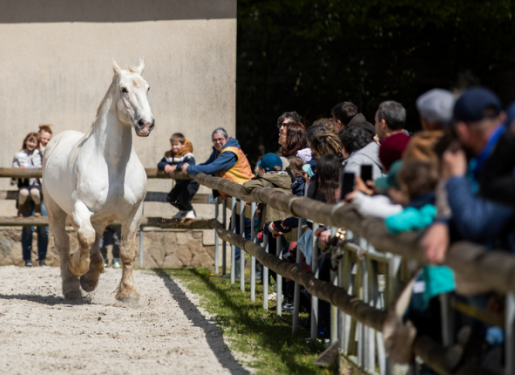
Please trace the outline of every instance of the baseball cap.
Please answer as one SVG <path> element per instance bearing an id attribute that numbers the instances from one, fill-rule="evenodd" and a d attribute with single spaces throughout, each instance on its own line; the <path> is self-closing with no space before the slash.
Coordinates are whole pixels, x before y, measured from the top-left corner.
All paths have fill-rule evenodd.
<path id="1" fill-rule="evenodd" d="M 392 135 L 383 140 L 380 146 L 379 151 L 379 158 L 382 164 L 386 171 L 388 171 L 393 163 L 398 160 L 402 158 L 402 155 L 408 144 L 410 137 L 403 132 L 401 132 Z"/>
<path id="2" fill-rule="evenodd" d="M 389 188 L 393 187 L 399 189 L 400 187 L 397 180 L 397 175 L 399 171 L 402 166 L 402 160 L 398 160 L 391 165 L 388 176 L 379 178 L 374 181 L 374 186 L 383 191 Z"/>
<path id="3" fill-rule="evenodd" d="M 452 120 L 455 101 L 454 95 L 450 91 L 437 88 L 426 92 L 417 99 L 416 104 L 417 109 L 422 117 L 432 124 L 438 124 L 447 125 Z"/>
<path id="4" fill-rule="evenodd" d="M 275 166 L 279 166 L 282 170 L 283 164 L 281 160 L 281 159 L 277 154 L 273 153 L 267 153 L 262 157 L 260 161 L 257 162 L 257 165 L 264 169 L 267 172 L 272 171 Z"/>
<path id="5" fill-rule="evenodd" d="M 454 121 L 474 122 L 481 120 L 486 117 L 494 117 L 498 115 L 502 109 L 502 105 L 500 100 L 495 93 L 488 89 L 483 87 L 475 87 L 466 90 L 460 98 L 456 101 L 453 112 L 453 117 Z"/>

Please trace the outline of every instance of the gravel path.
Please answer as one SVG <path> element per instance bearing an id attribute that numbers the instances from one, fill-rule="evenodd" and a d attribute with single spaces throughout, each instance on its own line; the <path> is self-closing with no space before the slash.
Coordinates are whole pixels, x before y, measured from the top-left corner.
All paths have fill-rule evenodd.
<path id="1" fill-rule="evenodd" d="M 153 272 L 135 270 L 135 281 L 141 298 L 137 306 L 127 306 L 116 301 L 114 291 L 120 279 L 121 271 L 109 269 L 102 275 L 97 289 L 80 303 L 69 303 L 62 298 L 59 268 L 41 267 L 27 268 L 8 266 L 0 268 L 0 373 L 7 374 L 249 374 L 248 370 L 239 364 L 225 344 L 219 330 L 213 322 L 195 306 L 195 298 L 175 281 L 164 275 L 157 275 Z"/>

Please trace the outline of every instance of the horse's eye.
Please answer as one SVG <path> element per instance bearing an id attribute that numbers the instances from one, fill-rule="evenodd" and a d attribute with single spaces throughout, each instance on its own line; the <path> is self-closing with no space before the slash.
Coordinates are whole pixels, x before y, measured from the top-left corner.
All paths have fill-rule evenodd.
<path id="1" fill-rule="evenodd" d="M 148 87 L 147 92 L 149 92 L 150 88 L 151 87 Z"/>
<path id="2" fill-rule="evenodd" d="M 128 93 L 128 92 L 127 88 L 123 87 L 121 89 L 122 93 Z"/>

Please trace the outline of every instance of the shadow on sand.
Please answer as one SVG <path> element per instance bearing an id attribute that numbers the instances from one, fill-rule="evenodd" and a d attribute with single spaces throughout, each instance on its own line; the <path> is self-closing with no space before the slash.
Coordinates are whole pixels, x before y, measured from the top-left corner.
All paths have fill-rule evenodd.
<path id="1" fill-rule="evenodd" d="M 0 294 L 0 300 L 21 300 L 43 304 L 48 305 L 67 305 L 71 307 L 76 305 L 80 305 L 91 304 L 91 299 L 88 297 L 83 297 L 77 300 L 67 300 L 61 296 L 49 295 L 45 296 L 31 295 L 20 294 L 14 295 L 4 295 Z"/>
<path id="2" fill-rule="evenodd" d="M 167 273 L 159 269 L 155 269 L 156 274 L 161 277 L 165 285 L 174 299 L 185 314 L 192 322 L 195 326 L 204 329 L 206 339 L 213 352 L 222 366 L 230 371 L 232 375 L 250 374 L 250 372 L 241 366 L 236 360 L 225 344 L 216 324 L 205 319 L 204 317 L 194 304 L 190 301 L 186 295 L 181 289 Z"/>

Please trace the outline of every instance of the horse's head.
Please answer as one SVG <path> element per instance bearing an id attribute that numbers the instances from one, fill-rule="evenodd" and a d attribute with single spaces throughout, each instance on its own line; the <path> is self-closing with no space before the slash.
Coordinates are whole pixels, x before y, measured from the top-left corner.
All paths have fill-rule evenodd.
<path id="1" fill-rule="evenodd" d="M 148 98 L 149 84 L 141 77 L 144 67 L 144 62 L 142 57 L 136 66 L 126 69 L 121 69 L 113 59 L 113 67 L 115 75 L 114 80 L 114 86 L 117 91 L 113 97 L 115 104 L 117 115 L 121 122 L 130 126 L 134 126 L 137 135 L 141 137 L 147 137 L 154 127 L 154 118 L 149 105 Z"/>

